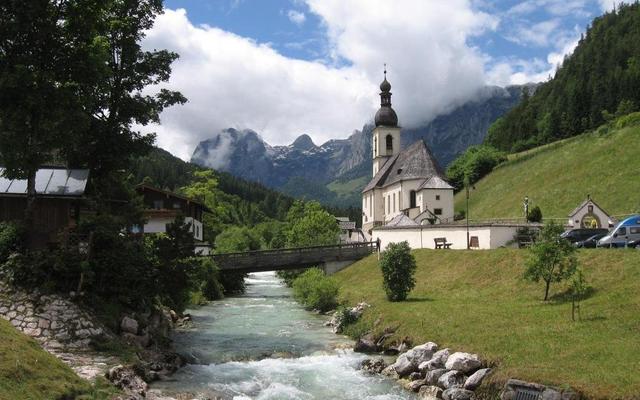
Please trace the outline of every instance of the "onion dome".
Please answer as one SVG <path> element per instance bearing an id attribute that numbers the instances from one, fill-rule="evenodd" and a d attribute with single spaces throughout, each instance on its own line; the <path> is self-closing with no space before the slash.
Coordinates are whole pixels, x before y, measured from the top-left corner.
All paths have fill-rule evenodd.
<path id="1" fill-rule="evenodd" d="M 380 109 L 376 112 L 374 120 L 376 126 L 383 126 L 396 127 L 398 124 L 398 118 L 395 112 L 391 106 L 391 84 L 387 81 L 386 76 L 386 69 L 385 67 L 384 75 L 384 79 L 380 86 L 381 94 L 380 92 L 381 101 L 381 105 Z"/>

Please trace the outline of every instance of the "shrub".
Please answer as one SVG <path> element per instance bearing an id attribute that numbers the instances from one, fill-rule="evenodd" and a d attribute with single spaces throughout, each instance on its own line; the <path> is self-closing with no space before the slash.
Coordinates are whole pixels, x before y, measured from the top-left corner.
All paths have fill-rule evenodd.
<path id="1" fill-rule="evenodd" d="M 461 190 L 464 185 L 465 178 L 467 178 L 470 186 L 492 171 L 495 166 L 504 161 L 506 161 L 506 157 L 504 153 L 488 145 L 470 146 L 466 151 L 451 163 L 446 172 L 447 177 L 456 190 Z"/>
<path id="2" fill-rule="evenodd" d="M 636 112 L 621 117 L 616 120 L 615 124 L 615 128 L 617 129 L 621 129 L 627 127 L 640 125 L 640 112 Z"/>
<path id="3" fill-rule="evenodd" d="M 527 216 L 527 221 L 530 222 L 534 222 L 538 223 L 542 222 L 543 217 L 542 214 L 541 210 L 538 206 L 534 206 L 529 212 Z"/>
<path id="4" fill-rule="evenodd" d="M 338 285 L 334 279 L 326 276 L 323 271 L 317 268 L 311 268 L 303 273 L 295 279 L 292 286 L 294 298 L 303 305 L 306 309 L 315 309 L 324 312 L 333 309 L 337 306 Z"/>
<path id="5" fill-rule="evenodd" d="M 22 230 L 17 224 L 6 222 L 0 222 L 0 264 L 7 260 L 12 253 L 20 251 L 22 244 Z"/>
<path id="6" fill-rule="evenodd" d="M 401 301 L 406 299 L 409 292 L 415 287 L 415 280 L 414 276 L 416 268 L 416 261 L 407 242 L 405 241 L 400 243 L 390 243 L 382 254 L 380 264 L 383 277 L 383 286 L 388 300 L 393 301 Z"/>

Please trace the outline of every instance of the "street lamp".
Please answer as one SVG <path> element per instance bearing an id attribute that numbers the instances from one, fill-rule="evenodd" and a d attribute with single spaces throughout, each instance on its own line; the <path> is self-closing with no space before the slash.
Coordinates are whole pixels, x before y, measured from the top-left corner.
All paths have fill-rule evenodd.
<path id="1" fill-rule="evenodd" d="M 466 214 L 465 212 L 466 218 L 466 238 L 467 250 L 471 249 L 470 248 L 470 243 L 469 222 L 469 199 L 470 189 L 475 189 L 475 187 L 471 186 L 467 177 L 465 177 L 464 182 L 466 193 Z"/>

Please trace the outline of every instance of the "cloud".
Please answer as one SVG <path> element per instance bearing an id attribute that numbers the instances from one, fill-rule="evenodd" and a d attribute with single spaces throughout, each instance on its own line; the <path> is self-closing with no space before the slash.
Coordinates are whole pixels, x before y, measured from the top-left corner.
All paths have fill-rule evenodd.
<path id="1" fill-rule="evenodd" d="M 556 19 L 550 19 L 552 20 L 543 21 L 530 26 L 524 25 L 519 26 L 514 33 L 515 34 L 505 36 L 507 39 L 513 42 L 524 46 L 528 45 L 532 45 L 540 47 L 547 47 L 552 41 L 552 37 L 558 32 L 558 28 L 560 25 L 560 20 Z"/>
<path id="2" fill-rule="evenodd" d="M 148 49 L 171 49 L 182 56 L 174 65 L 171 79 L 166 86 L 182 92 L 190 101 L 185 105 L 168 108 L 161 116 L 162 125 L 152 127 L 158 134 L 158 145 L 185 159 L 189 158 L 198 142 L 212 137 L 223 128 L 254 129 L 270 144 L 289 144 L 301 133 L 308 133 L 317 144 L 335 138 L 342 138 L 372 119 L 379 103 L 377 86 L 382 78 L 382 63 L 389 63 L 389 79 L 393 86 L 393 103 L 403 126 L 411 127 L 430 120 L 439 114 L 469 99 L 485 82 L 484 55 L 467 44 L 467 38 L 496 27 L 498 20 L 485 13 L 474 11 L 468 0 L 452 0 L 445 2 L 427 2 L 420 0 L 385 1 L 357 0 L 307 0 L 308 9 L 321 19 L 329 44 L 327 52 L 321 61 L 305 61 L 285 57 L 268 45 L 213 27 L 192 25 L 184 9 L 168 10 L 159 17 L 142 45 Z"/>
<path id="3" fill-rule="evenodd" d="M 294 10 L 288 10 L 287 15 L 287 16 L 291 22 L 299 26 L 303 25 L 306 19 L 306 17 L 304 13 Z"/>

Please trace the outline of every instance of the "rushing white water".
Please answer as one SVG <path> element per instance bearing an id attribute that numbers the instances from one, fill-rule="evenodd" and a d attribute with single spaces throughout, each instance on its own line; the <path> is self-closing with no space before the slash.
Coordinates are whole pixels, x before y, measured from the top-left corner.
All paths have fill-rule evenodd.
<path id="1" fill-rule="evenodd" d="M 327 318 L 303 310 L 290 296 L 290 292 L 273 273 L 254 273 L 247 280 L 247 292 L 242 296 L 229 298 L 191 311 L 194 323 L 194 329 L 177 333 L 175 337 L 175 346 L 179 352 L 190 355 L 197 364 L 190 364 L 176 373 L 172 379 L 153 385 L 167 393 L 185 392 L 208 395 L 215 398 L 241 400 L 249 399 L 270 400 L 301 399 L 389 400 L 412 399 L 416 398 L 388 379 L 361 372 L 357 367 L 365 357 L 346 349 L 350 343 L 346 338 L 334 334 L 322 324 Z"/>

